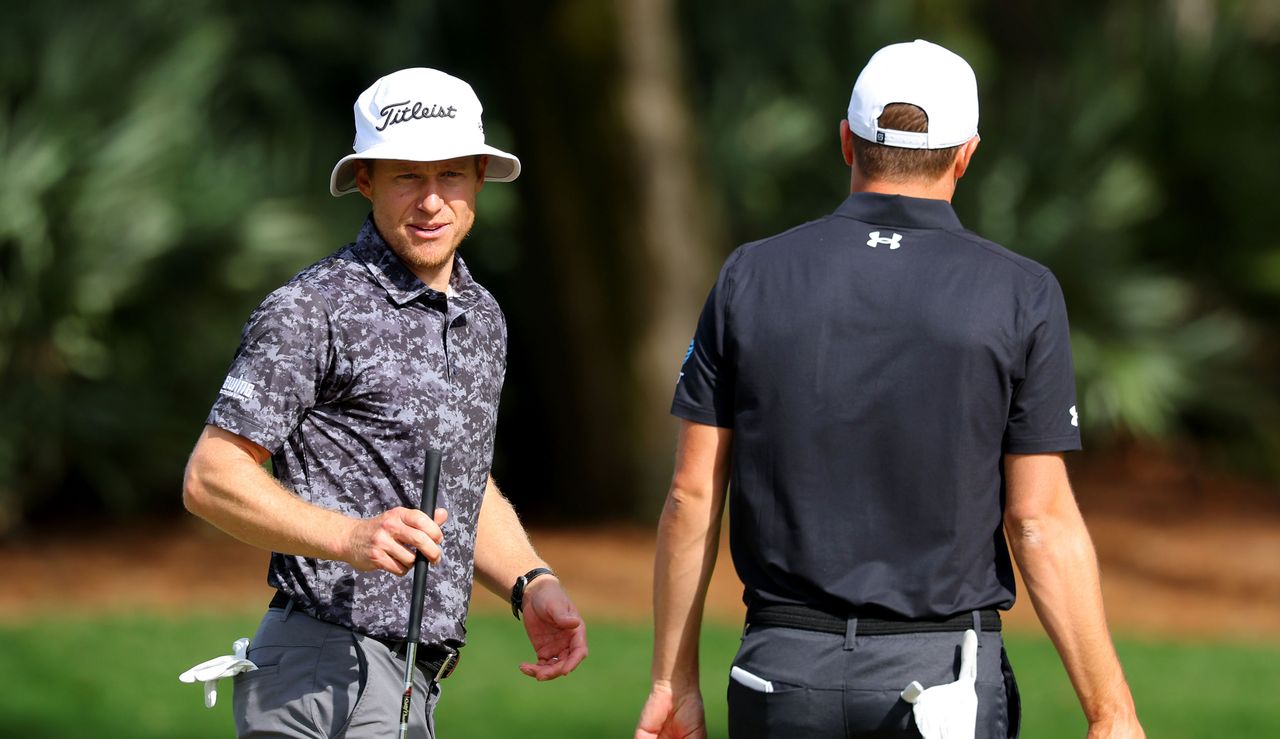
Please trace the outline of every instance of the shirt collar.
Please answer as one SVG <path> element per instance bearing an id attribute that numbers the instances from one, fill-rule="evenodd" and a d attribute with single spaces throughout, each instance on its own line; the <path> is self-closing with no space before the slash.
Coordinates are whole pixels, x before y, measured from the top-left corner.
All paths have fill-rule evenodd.
<path id="1" fill-rule="evenodd" d="M 833 214 L 871 224 L 906 228 L 961 230 L 963 226 L 948 201 L 917 198 L 881 193 L 857 192 L 851 194 L 836 210 Z"/>
<path id="2" fill-rule="evenodd" d="M 444 295 L 428 286 L 410 270 L 390 248 L 377 230 L 370 215 L 360 230 L 354 246 L 355 253 L 378 283 L 398 306 L 402 306 L 424 296 L 430 301 L 443 299 Z M 449 286 L 456 294 L 448 299 L 458 307 L 465 310 L 478 301 L 478 287 L 460 255 L 455 254 Z"/>

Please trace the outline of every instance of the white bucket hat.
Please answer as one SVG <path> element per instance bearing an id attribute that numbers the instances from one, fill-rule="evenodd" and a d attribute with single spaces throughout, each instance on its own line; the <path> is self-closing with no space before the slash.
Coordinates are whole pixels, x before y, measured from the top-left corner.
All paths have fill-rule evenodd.
<path id="1" fill-rule="evenodd" d="M 851 130 L 860 138 L 888 146 L 917 149 L 943 149 L 963 144 L 977 134 L 978 108 L 977 83 L 973 70 L 963 58 L 940 46 L 923 40 L 885 46 L 873 55 L 856 80 L 849 105 L 848 118 Z M 928 131 L 923 133 L 881 128 L 877 121 L 886 106 L 895 103 L 912 104 L 922 109 L 928 117 Z"/>
<path id="2" fill-rule="evenodd" d="M 361 94 L 354 105 L 355 130 L 354 153 L 339 160 L 331 174 L 330 191 L 336 197 L 355 192 L 355 161 L 365 159 L 390 159 L 427 162 L 440 161 L 471 155 L 488 155 L 490 159 L 485 175 L 486 180 L 504 182 L 515 180 L 521 168 L 517 157 L 486 144 L 481 116 L 482 107 L 470 84 L 442 72 L 426 68 L 409 68 L 384 76 Z"/>

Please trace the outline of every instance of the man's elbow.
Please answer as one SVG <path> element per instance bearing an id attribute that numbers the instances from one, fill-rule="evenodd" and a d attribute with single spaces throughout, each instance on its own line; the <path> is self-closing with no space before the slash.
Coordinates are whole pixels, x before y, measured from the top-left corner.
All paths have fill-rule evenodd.
<path id="1" fill-rule="evenodd" d="M 215 476 L 209 455 L 197 445 L 189 459 L 184 472 L 182 487 L 183 504 L 187 511 L 206 520 L 214 504 L 214 493 L 212 481 Z"/>
<path id="2" fill-rule="evenodd" d="M 203 512 L 205 505 L 206 490 L 197 469 L 197 462 L 194 453 L 189 460 L 185 469 L 182 486 L 182 496 L 183 504 L 187 511 L 195 515 L 203 517 Z"/>
<path id="3" fill-rule="evenodd" d="M 689 484 L 686 480 L 683 485 L 677 478 L 670 488 L 661 516 L 669 522 L 697 522 L 701 524 L 716 515 L 718 506 L 712 485 Z"/>
<path id="4" fill-rule="evenodd" d="M 1091 547 L 1090 537 L 1084 522 L 1077 509 L 1073 507 L 1067 509 L 1025 510 L 1012 509 L 1006 512 L 1004 526 L 1010 545 L 1016 553 L 1064 552 Z"/>
<path id="5" fill-rule="evenodd" d="M 1011 510 L 1005 513 L 1004 523 L 1006 534 L 1011 544 L 1015 549 L 1032 548 L 1039 548 L 1045 544 L 1052 526 L 1045 515 L 1039 512 Z"/>

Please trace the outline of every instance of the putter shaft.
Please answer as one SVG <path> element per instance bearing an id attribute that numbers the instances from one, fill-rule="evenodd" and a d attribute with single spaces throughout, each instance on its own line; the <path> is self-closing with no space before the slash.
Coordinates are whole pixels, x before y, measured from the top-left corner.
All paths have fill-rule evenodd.
<path id="1" fill-rule="evenodd" d="M 428 561 L 422 553 L 418 551 L 413 568 L 413 581 L 406 643 L 405 688 L 402 698 L 399 734 L 400 739 L 407 739 L 417 650 L 419 641 L 426 581 L 428 569 Z M 442 453 L 434 449 L 428 449 L 424 464 L 423 491 L 418 507 L 431 518 L 436 506 Z"/>

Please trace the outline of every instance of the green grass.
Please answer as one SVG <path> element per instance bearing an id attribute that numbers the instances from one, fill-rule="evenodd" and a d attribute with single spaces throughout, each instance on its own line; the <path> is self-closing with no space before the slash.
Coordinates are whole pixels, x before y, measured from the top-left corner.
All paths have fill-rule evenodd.
<path id="1" fill-rule="evenodd" d="M 195 663 L 229 650 L 233 638 L 253 632 L 258 613 L 175 619 L 138 616 L 74 617 L 0 626 L 0 736 L 34 739 L 71 737 L 190 738 L 231 736 L 230 685 L 225 683 L 216 708 L 203 709 L 200 687 L 178 683 L 176 674 Z M 516 665 L 529 652 L 520 626 L 507 616 L 483 615 L 471 619 L 471 643 L 458 673 L 447 682 L 437 718 L 442 737 L 628 737 L 647 691 L 650 635 L 644 626 L 590 623 L 591 656 L 572 677 L 540 685 L 519 674 Z M 1148 734 L 1157 737 L 1280 736 L 1280 708 L 1275 697 L 1280 681 L 1280 646 L 1239 643 L 1186 643 L 1121 640 L 1119 646 Z M 1024 738 L 1083 737 L 1084 726 L 1072 692 L 1051 645 L 1042 638 L 1014 636 L 1008 648 L 1019 676 L 1025 705 Z M 704 693 L 712 737 L 724 737 L 724 676 L 737 644 L 737 628 L 711 623 L 703 636 Z"/>

